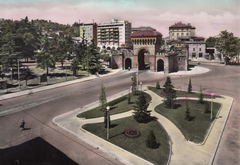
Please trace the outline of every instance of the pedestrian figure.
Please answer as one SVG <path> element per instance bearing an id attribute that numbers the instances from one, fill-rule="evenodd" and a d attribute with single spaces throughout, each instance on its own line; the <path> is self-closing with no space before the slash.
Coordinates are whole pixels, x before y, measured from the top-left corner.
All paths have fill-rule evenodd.
<path id="1" fill-rule="evenodd" d="M 22 119 L 20 127 L 22 132 L 25 128 L 25 123 L 24 119 Z"/>

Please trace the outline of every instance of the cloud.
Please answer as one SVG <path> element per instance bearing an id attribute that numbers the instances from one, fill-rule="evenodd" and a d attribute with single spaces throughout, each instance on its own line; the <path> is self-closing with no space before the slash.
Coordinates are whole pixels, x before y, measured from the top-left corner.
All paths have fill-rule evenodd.
<path id="1" fill-rule="evenodd" d="M 62 1 L 53 0 L 46 2 L 46 0 L 41 0 L 29 1 L 26 0 L 21 3 L 9 4 L 0 2 L 0 17 L 7 19 L 11 19 L 18 20 L 27 16 L 31 19 L 44 19 L 65 24 L 72 24 L 79 21 L 86 23 L 91 23 L 93 18 L 97 22 L 101 22 L 108 21 L 114 18 L 127 20 L 131 22 L 133 27 L 144 26 L 151 26 L 161 32 L 164 37 L 168 36 L 168 27 L 176 22 L 182 21 L 184 23 L 190 23 L 196 27 L 196 34 L 205 37 L 218 35 L 221 30 L 226 30 L 232 32 L 236 36 L 240 37 L 240 32 L 238 29 L 240 26 L 240 12 L 232 11 L 219 5 L 215 5 L 214 8 L 209 8 L 207 3 L 201 0 L 202 6 L 200 2 L 190 3 L 186 0 L 185 0 L 183 4 L 164 1 L 164 2 L 153 0 L 148 2 L 141 0 L 137 1 L 131 0 L 118 0 L 114 1 L 110 0 L 68 0 L 60 0 Z M 231 8 L 237 8 L 237 5 Z"/>

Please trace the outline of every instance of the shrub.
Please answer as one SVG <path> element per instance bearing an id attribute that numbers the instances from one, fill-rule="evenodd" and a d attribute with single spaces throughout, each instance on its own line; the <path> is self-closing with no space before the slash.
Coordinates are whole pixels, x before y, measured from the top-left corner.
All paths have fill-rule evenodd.
<path id="1" fill-rule="evenodd" d="M 155 149 L 159 147 L 159 143 L 157 143 L 155 135 L 153 130 L 151 130 L 146 141 L 146 145 L 148 148 Z"/>
<path id="2" fill-rule="evenodd" d="M 188 93 L 191 93 L 192 91 L 192 89 L 191 78 L 189 80 L 188 89 Z"/>
<path id="3" fill-rule="evenodd" d="M 121 102 L 127 99 L 125 96 L 123 96 L 121 97 L 116 99 L 109 102 L 108 105 L 111 106 L 112 106 Z"/>
<path id="4" fill-rule="evenodd" d="M 158 81 L 157 81 L 156 85 L 156 89 L 160 89 L 160 85 Z"/>

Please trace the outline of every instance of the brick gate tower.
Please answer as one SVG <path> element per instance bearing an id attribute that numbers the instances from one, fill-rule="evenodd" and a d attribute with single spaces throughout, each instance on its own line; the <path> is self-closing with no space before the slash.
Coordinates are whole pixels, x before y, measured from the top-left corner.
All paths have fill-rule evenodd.
<path id="1" fill-rule="evenodd" d="M 156 64 L 155 66 L 156 60 L 156 51 L 160 49 L 161 45 L 162 34 L 159 32 L 151 29 L 149 30 L 142 30 L 135 32 L 131 34 L 131 38 L 133 46 L 133 51 L 134 55 L 132 60 L 132 68 L 140 70 L 145 70 L 149 69 L 152 71 L 156 71 Z"/>

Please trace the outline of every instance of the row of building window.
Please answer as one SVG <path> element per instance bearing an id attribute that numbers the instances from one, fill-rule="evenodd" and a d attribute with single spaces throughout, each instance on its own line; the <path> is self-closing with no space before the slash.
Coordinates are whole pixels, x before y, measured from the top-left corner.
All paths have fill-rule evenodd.
<path id="1" fill-rule="evenodd" d="M 132 42 L 136 45 L 151 45 L 155 44 L 155 40 L 132 40 Z"/>
<path id="2" fill-rule="evenodd" d="M 192 58 L 196 58 L 196 53 L 192 53 Z M 197 57 L 201 57 L 199 58 L 203 57 L 203 53 L 199 53 L 199 56 Z"/>
<path id="3" fill-rule="evenodd" d="M 189 36 L 189 33 L 186 33 L 186 36 Z M 182 33 L 181 36 L 184 36 L 184 33 Z M 174 36 L 174 33 L 172 33 L 172 36 Z M 179 36 L 179 33 L 177 33 L 177 36 Z"/>
<path id="4" fill-rule="evenodd" d="M 200 49 L 199 47 L 199 51 L 202 51 L 201 47 Z M 193 51 L 195 51 L 195 48 L 193 48 Z"/>
<path id="5" fill-rule="evenodd" d="M 190 29 L 170 29 L 170 31 L 190 31 Z"/>

